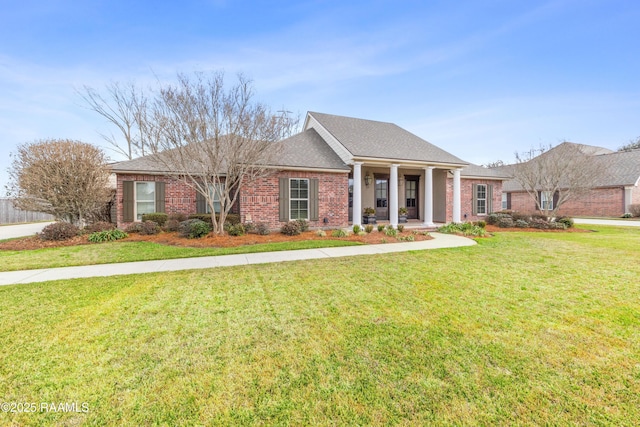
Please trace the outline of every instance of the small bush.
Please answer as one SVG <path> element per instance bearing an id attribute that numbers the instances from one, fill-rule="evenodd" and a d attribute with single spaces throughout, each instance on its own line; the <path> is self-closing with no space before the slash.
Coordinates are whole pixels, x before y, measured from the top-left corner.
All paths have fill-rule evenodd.
<path id="1" fill-rule="evenodd" d="M 621 218 L 625 219 L 629 218 L 631 218 L 634 216 L 630 213 L 626 213 L 622 215 Z"/>
<path id="2" fill-rule="evenodd" d="M 513 219 L 509 216 L 505 216 L 501 218 L 497 221 L 497 226 L 501 228 L 510 228 L 515 226 Z"/>
<path id="3" fill-rule="evenodd" d="M 545 220 L 538 218 L 532 218 L 529 223 L 530 228 L 541 229 L 549 229 L 550 227 L 549 222 Z"/>
<path id="4" fill-rule="evenodd" d="M 415 237 L 413 234 L 409 234 L 411 235 L 397 237 L 398 240 L 402 241 L 406 241 L 411 242 L 415 241 Z"/>
<path id="5" fill-rule="evenodd" d="M 501 217 L 501 214 L 495 213 L 490 213 L 486 218 L 486 223 L 491 225 L 495 225 Z"/>
<path id="6" fill-rule="evenodd" d="M 256 234 L 256 223 L 252 222 L 248 222 L 243 224 L 242 224 L 244 228 L 246 234 Z"/>
<path id="7" fill-rule="evenodd" d="M 317 230 L 316 233 L 317 236 L 322 237 L 326 237 L 326 232 L 323 230 Z"/>
<path id="8" fill-rule="evenodd" d="M 304 232 L 309 231 L 309 223 L 307 220 L 301 219 L 299 219 L 295 221 L 298 222 L 299 226 L 301 232 Z"/>
<path id="9" fill-rule="evenodd" d="M 90 234 L 97 232 L 105 231 L 115 229 L 116 227 L 114 223 L 102 221 L 98 221 L 84 227 L 84 231 L 85 231 Z"/>
<path id="10" fill-rule="evenodd" d="M 629 214 L 630 212 L 633 216 L 634 217 L 640 217 L 640 204 L 630 204 L 629 207 Z"/>
<path id="11" fill-rule="evenodd" d="M 297 221 L 291 221 L 289 222 L 284 224 L 281 228 L 281 233 L 288 236 L 293 236 L 301 234 L 300 225 Z"/>
<path id="12" fill-rule="evenodd" d="M 481 228 L 486 228 L 487 222 L 483 220 L 480 220 L 475 222 L 475 225 Z"/>
<path id="13" fill-rule="evenodd" d="M 171 213 L 173 214 L 169 214 L 167 218 L 168 221 L 174 220 L 178 222 L 178 223 L 184 221 L 188 219 L 187 215 L 183 213 Z"/>
<path id="14" fill-rule="evenodd" d="M 139 234 L 144 235 L 155 235 L 160 233 L 161 229 L 157 223 L 153 221 L 145 221 L 141 223 L 140 227 Z"/>
<path id="15" fill-rule="evenodd" d="M 98 243 L 117 240 L 122 239 L 128 237 L 127 233 L 121 230 L 117 229 L 110 229 L 108 230 L 98 231 L 91 233 L 88 237 L 88 241 L 94 243 Z"/>
<path id="16" fill-rule="evenodd" d="M 515 221 L 514 225 L 518 228 L 527 228 L 529 227 L 529 223 L 526 221 L 522 219 L 519 219 Z"/>
<path id="17" fill-rule="evenodd" d="M 179 226 L 180 222 L 176 219 L 170 219 L 165 223 L 165 227 L 164 227 L 167 232 L 174 232 L 178 231 Z"/>
<path id="18" fill-rule="evenodd" d="M 211 232 L 211 226 L 207 223 L 201 220 L 197 219 L 189 219 L 180 223 L 178 231 L 182 237 L 191 238 L 199 238 L 205 236 Z"/>
<path id="19" fill-rule="evenodd" d="M 43 228 L 42 232 L 39 235 L 42 240 L 53 241 L 59 241 L 71 239 L 79 234 L 79 228 L 73 224 L 65 222 L 56 222 Z"/>
<path id="20" fill-rule="evenodd" d="M 384 224 L 378 224 L 377 227 L 378 232 L 383 232 L 385 228 Z"/>
<path id="21" fill-rule="evenodd" d="M 364 230 L 366 233 L 370 233 L 372 232 L 374 228 L 373 225 L 369 224 L 367 224 L 366 226 L 365 224 Z"/>
<path id="22" fill-rule="evenodd" d="M 398 232 L 402 233 L 404 230 L 405 226 L 400 224 L 400 225 L 397 226 L 397 228 Z"/>
<path id="23" fill-rule="evenodd" d="M 229 235 L 234 236 L 241 236 L 245 234 L 245 229 L 243 225 L 239 223 L 240 224 L 233 224 L 225 225 L 226 230 Z"/>
<path id="24" fill-rule="evenodd" d="M 451 223 L 440 227 L 436 230 L 439 232 L 451 234 L 461 234 L 465 236 L 470 236 L 481 237 L 486 235 L 486 230 L 483 228 L 468 222 L 466 223 Z M 425 235 L 429 235 L 427 231 Z"/>
<path id="25" fill-rule="evenodd" d="M 168 220 L 168 216 L 166 213 L 162 213 L 156 212 L 157 213 L 143 214 L 142 217 L 142 222 L 152 221 L 156 223 L 157 225 L 161 227 L 165 225 L 166 221 Z"/>
<path id="26" fill-rule="evenodd" d="M 342 229 L 336 229 L 332 231 L 331 236 L 334 237 L 338 237 L 340 238 L 345 237 L 348 235 L 346 231 Z"/>
<path id="27" fill-rule="evenodd" d="M 394 229 L 393 227 L 389 226 L 384 230 L 385 235 L 392 237 L 396 237 L 398 233 L 398 230 Z"/>
<path id="28" fill-rule="evenodd" d="M 574 222 L 572 218 L 570 217 L 558 217 L 555 222 L 557 223 L 561 223 L 565 225 L 565 228 L 571 228 L 574 226 Z"/>
<path id="29" fill-rule="evenodd" d="M 255 232 L 259 235 L 269 235 L 271 230 L 270 229 L 269 224 L 264 222 L 257 222 L 259 223 L 255 223 Z"/>
<path id="30" fill-rule="evenodd" d="M 142 227 L 142 223 L 138 222 L 133 222 L 135 223 L 132 223 L 125 228 L 125 232 L 131 234 L 140 233 Z"/>
<path id="31" fill-rule="evenodd" d="M 361 230 L 361 226 L 357 224 L 353 225 L 353 230 L 354 234 L 358 234 Z"/>

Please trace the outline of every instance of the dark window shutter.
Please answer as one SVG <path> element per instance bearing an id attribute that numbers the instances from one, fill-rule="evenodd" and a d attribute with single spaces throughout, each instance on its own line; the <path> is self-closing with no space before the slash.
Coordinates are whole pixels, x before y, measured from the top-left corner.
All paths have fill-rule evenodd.
<path id="1" fill-rule="evenodd" d="M 155 183 L 155 194 L 156 212 L 165 213 L 165 182 L 159 181 Z"/>
<path id="2" fill-rule="evenodd" d="M 487 204 L 486 213 L 488 214 L 493 212 L 493 185 L 487 185 L 487 192 L 486 196 L 487 200 Z"/>
<path id="3" fill-rule="evenodd" d="M 477 215 L 477 184 L 472 184 L 472 215 Z"/>
<path id="4" fill-rule="evenodd" d="M 289 211 L 288 213 L 289 205 L 289 178 L 279 178 L 279 222 L 287 222 L 289 219 Z"/>
<path id="5" fill-rule="evenodd" d="M 553 209 L 556 209 L 559 198 L 559 192 L 555 192 L 553 196 Z"/>
<path id="6" fill-rule="evenodd" d="M 534 211 L 539 210 L 541 210 L 542 206 L 541 190 L 537 192 L 538 196 L 538 202 L 539 202 L 541 206 L 539 208 L 538 206 L 534 204 Z"/>
<path id="7" fill-rule="evenodd" d="M 506 209 L 511 210 L 511 198 L 512 194 L 511 193 L 507 193 L 507 204 Z"/>
<path id="8" fill-rule="evenodd" d="M 206 201 L 205 197 L 201 192 L 196 190 L 196 213 L 201 214 L 205 214 L 206 212 Z"/>
<path id="9" fill-rule="evenodd" d="M 309 182 L 310 191 L 309 194 L 309 207 L 310 205 L 309 214 L 309 221 L 319 221 L 319 179 L 310 179 Z"/>
<path id="10" fill-rule="evenodd" d="M 123 222 L 134 222 L 134 202 L 135 204 L 134 195 L 134 181 L 123 181 Z"/>

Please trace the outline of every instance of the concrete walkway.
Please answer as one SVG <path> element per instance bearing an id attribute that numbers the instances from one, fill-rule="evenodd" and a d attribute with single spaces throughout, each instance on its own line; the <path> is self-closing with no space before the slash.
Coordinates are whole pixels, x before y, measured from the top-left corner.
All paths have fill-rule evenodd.
<path id="1" fill-rule="evenodd" d="M 636 220 L 623 220 L 601 219 L 579 218 L 574 218 L 574 223 L 577 224 L 603 225 L 619 226 L 640 227 L 640 221 Z"/>
<path id="2" fill-rule="evenodd" d="M 470 246 L 477 244 L 474 240 L 459 236 L 437 233 L 432 233 L 434 239 L 420 242 L 409 242 L 325 248 L 217 256 L 109 264 L 31 270 L 0 272 L 0 285 L 9 285 L 79 278 L 98 277 L 196 269 L 203 269 L 220 267 L 293 261 L 300 260 L 358 256 L 455 247 Z"/>
<path id="3" fill-rule="evenodd" d="M 54 222 L 38 222 L 36 223 L 30 223 L 10 225 L 6 225 L 0 226 L 0 240 L 8 239 L 12 238 L 23 237 L 31 236 L 42 231 L 43 228 L 48 225 Z"/>

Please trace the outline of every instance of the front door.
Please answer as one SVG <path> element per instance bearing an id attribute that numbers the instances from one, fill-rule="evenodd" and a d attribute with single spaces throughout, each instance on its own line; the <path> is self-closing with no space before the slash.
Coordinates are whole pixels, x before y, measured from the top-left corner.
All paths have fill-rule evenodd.
<path id="1" fill-rule="evenodd" d="M 389 218 L 388 205 L 388 184 L 389 182 L 388 177 L 375 176 L 375 200 L 376 204 L 375 208 L 376 212 L 376 219 L 381 220 L 386 220 Z"/>
<path id="2" fill-rule="evenodd" d="M 407 209 L 407 219 L 419 219 L 418 205 L 419 207 L 418 194 L 418 183 L 419 181 L 417 177 L 407 177 L 405 183 L 405 205 Z"/>

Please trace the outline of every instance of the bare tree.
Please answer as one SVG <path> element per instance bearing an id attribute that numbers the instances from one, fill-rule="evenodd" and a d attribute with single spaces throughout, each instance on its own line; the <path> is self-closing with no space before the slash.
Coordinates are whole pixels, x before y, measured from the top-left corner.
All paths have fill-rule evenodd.
<path id="1" fill-rule="evenodd" d="M 505 163 L 501 160 L 495 160 L 497 161 L 489 162 L 487 163 L 482 165 L 483 167 L 488 168 L 495 168 L 505 166 Z"/>
<path id="2" fill-rule="evenodd" d="M 592 147 L 568 142 L 564 142 L 555 147 L 542 147 L 521 153 L 516 153 L 516 164 L 508 168 L 513 178 L 529 195 L 535 202 L 537 208 L 548 217 L 555 217 L 561 206 L 569 200 L 588 192 L 607 171 L 605 160 L 594 152 Z"/>
<path id="3" fill-rule="evenodd" d="M 291 134 L 298 122 L 285 113 L 275 114 L 264 105 L 253 101 L 254 92 L 250 81 L 239 74 L 237 83 L 226 89 L 222 73 L 205 74 L 196 72 L 194 75 L 178 74 L 177 84 L 161 86 L 146 110 L 139 118 L 144 140 L 152 153 L 152 158 L 171 174 L 185 181 L 203 195 L 211 213 L 211 219 L 216 233 L 223 233 L 225 220 L 237 200 L 242 186 L 273 172 L 269 165 L 274 165 L 281 152 L 280 140 Z"/>
<path id="4" fill-rule="evenodd" d="M 629 143 L 619 148 L 618 151 L 630 151 L 636 149 L 640 149 L 640 137 L 635 138 L 637 139 L 633 139 L 629 141 Z"/>
<path id="5" fill-rule="evenodd" d="M 145 143 L 140 126 L 139 115 L 144 115 L 147 101 L 142 91 L 138 90 L 134 83 L 121 84 L 114 81 L 106 86 L 104 95 L 90 87 L 84 85 L 82 90 L 77 90 L 78 95 L 84 100 L 90 110 L 96 112 L 117 128 L 120 134 L 120 139 L 112 133 L 108 134 L 101 133 L 102 138 L 109 143 L 114 151 L 125 156 L 130 160 L 138 156 L 146 154 Z"/>
<path id="6" fill-rule="evenodd" d="M 20 209 L 48 213 L 62 220 L 84 226 L 87 219 L 101 211 L 112 195 L 108 185 L 109 171 L 104 153 L 98 147 L 78 141 L 59 139 L 51 139 L 19 145 L 13 157 L 12 164 L 8 171 L 10 176 L 7 187 L 8 195 L 14 199 L 14 204 Z"/>

